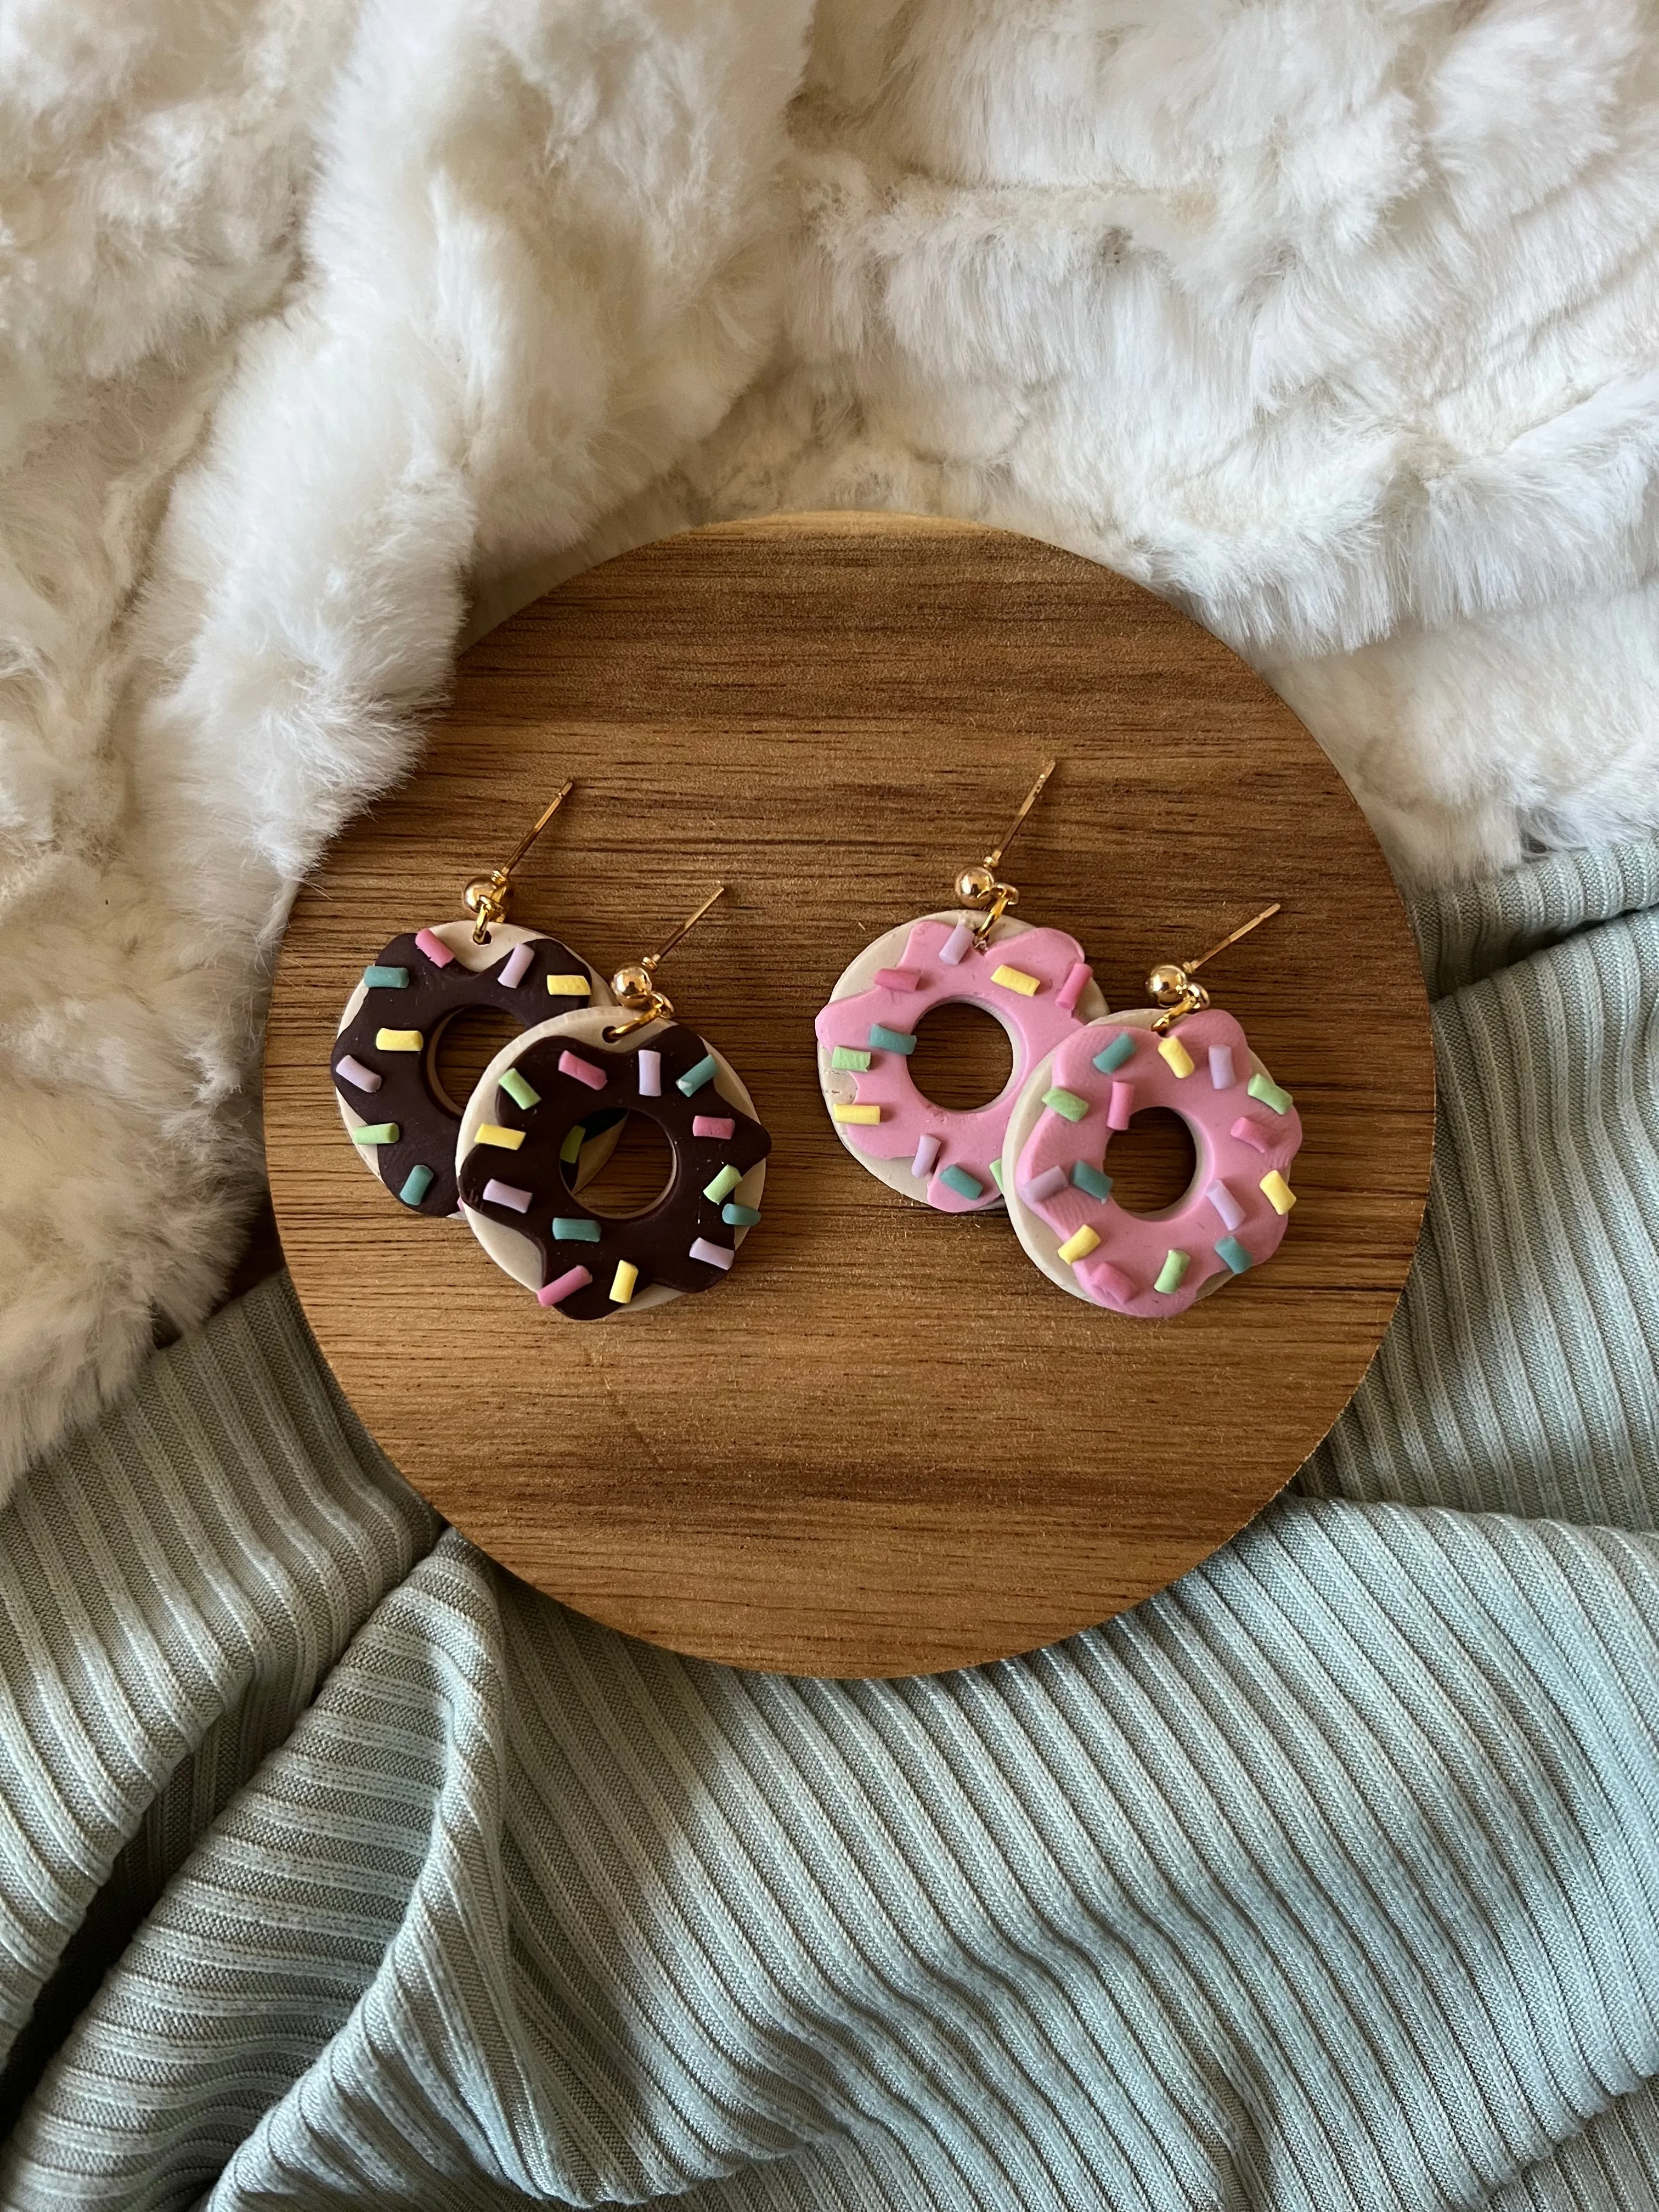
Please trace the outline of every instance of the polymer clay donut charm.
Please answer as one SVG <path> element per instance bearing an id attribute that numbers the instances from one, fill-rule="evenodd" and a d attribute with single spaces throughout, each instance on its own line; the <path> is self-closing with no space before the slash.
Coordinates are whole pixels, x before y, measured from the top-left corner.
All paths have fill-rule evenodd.
<path id="1" fill-rule="evenodd" d="M 1270 1259 L 1279 1248 L 1295 1197 L 1286 1173 L 1302 1142 L 1301 1122 L 1291 1099 L 1253 1054 L 1236 1018 L 1209 1006 L 1158 1035 L 1155 1008 L 1091 1024 L 1067 1039 L 1036 1071 L 1011 1122 L 1008 1205 L 1013 1225 L 1030 1256 L 1061 1287 L 1093 1304 L 1134 1318 L 1169 1318 L 1183 1312 L 1200 1296 Z M 1109 1142 L 1142 1109 L 1165 1107 L 1182 1118 L 1192 1136 L 1198 1165 L 1189 1188 L 1174 1206 L 1146 1216 L 1128 1212 L 1112 1197 Z"/>
<path id="2" fill-rule="evenodd" d="M 458 1152 L 459 1194 L 465 1216 L 489 1255 L 544 1304 L 575 1321 L 592 1321 L 710 1288 L 723 1279 L 759 1212 L 771 1137 L 757 1119 L 749 1092 L 725 1059 L 688 1026 L 663 1018 L 611 1041 L 616 1012 L 597 1008 L 547 1022 L 507 1046 L 483 1073 L 463 1117 Z M 624 1219 L 601 1216 L 581 1203 L 570 1188 L 573 1142 L 598 1106 L 653 1120 L 666 1136 L 673 1158 L 670 1182 L 654 1206 Z"/>
<path id="3" fill-rule="evenodd" d="M 435 1066 L 439 1039 L 454 1016 L 476 1008 L 505 1012 L 527 1028 L 573 1008 L 611 1005 L 610 989 L 562 941 L 538 931 L 498 922 L 483 945 L 473 942 L 474 922 L 464 920 L 434 925 L 393 939 L 366 969 L 345 1006 L 331 1055 L 331 1070 L 345 1128 L 374 1173 L 409 1209 L 434 1218 L 458 1215 L 454 1145 L 462 1115 L 443 1092 Z M 617 1116 L 603 1153 L 590 1152 L 587 1167 L 596 1170 L 614 1143 Z"/>
<path id="4" fill-rule="evenodd" d="M 1105 1015 L 1106 1005 L 1076 939 L 1062 931 L 999 920 L 980 945 L 973 912 L 952 909 L 904 924 L 872 942 L 845 971 L 816 1022 L 821 1088 L 839 1136 L 868 1168 L 893 1188 L 946 1212 L 977 1212 L 999 1204 L 1008 1117 L 1031 1068 L 1088 1021 Z M 911 1079 L 909 1062 L 921 1019 L 939 1006 L 964 1002 L 981 1006 L 1000 1022 L 1009 1036 L 1013 1061 L 1009 1080 L 998 1097 L 979 1109 L 957 1112 L 927 1100 Z"/>

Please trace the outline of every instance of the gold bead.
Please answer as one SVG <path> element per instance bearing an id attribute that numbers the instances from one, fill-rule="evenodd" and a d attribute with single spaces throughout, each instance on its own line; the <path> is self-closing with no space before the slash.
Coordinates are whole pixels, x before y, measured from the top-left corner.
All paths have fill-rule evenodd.
<path id="1" fill-rule="evenodd" d="M 991 902 L 996 892 L 996 879 L 993 872 L 983 864 L 963 868 L 956 879 L 955 892 L 959 901 L 966 906 L 976 906 Z"/>
<path id="2" fill-rule="evenodd" d="M 1188 980 L 1183 969 L 1176 963 L 1160 963 L 1153 969 L 1148 978 L 1146 988 L 1153 1002 L 1160 1006 L 1170 1006 L 1177 1003 L 1189 990 Z"/>
<path id="3" fill-rule="evenodd" d="M 633 963 L 619 968 L 611 979 L 611 990 L 620 1004 L 631 1009 L 641 1009 L 652 1003 L 654 994 L 651 974 L 642 964 Z"/>

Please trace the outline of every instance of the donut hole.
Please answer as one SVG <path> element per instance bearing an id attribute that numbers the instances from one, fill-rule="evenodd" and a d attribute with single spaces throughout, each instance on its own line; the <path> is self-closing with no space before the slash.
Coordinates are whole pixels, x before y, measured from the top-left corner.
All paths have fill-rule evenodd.
<path id="1" fill-rule="evenodd" d="M 1013 1065 L 1012 1047 L 1007 1030 L 988 1010 L 969 1002 L 949 1002 L 928 1011 L 916 1024 L 917 1042 L 908 1061 L 911 1082 L 924 1098 L 947 1111 L 975 1112 L 1000 1097 L 1011 1080 Z"/>
<path id="2" fill-rule="evenodd" d="M 629 1112 L 618 1129 L 614 1150 L 591 1180 L 581 1186 L 581 1203 L 595 1214 L 608 1219 L 624 1220 L 647 1212 L 664 1197 L 672 1179 L 673 1156 L 668 1141 L 658 1122 L 646 1115 Z M 564 1171 L 568 1182 L 575 1170 L 568 1165 Z"/>
<path id="3" fill-rule="evenodd" d="M 442 1024 L 428 1044 L 428 1062 L 430 1085 L 440 1103 L 459 1119 L 489 1061 L 522 1032 L 523 1025 L 504 1012 L 488 1006 L 460 1009 Z"/>
<path id="4" fill-rule="evenodd" d="M 1188 1127 L 1180 1115 L 1164 1108 L 1149 1108 L 1133 1115 L 1127 1128 L 1112 1135 L 1106 1149 L 1105 1170 L 1112 1178 L 1111 1197 L 1129 1213 L 1152 1215 L 1176 1206 L 1189 1190 L 1197 1172 L 1197 1155 Z"/>

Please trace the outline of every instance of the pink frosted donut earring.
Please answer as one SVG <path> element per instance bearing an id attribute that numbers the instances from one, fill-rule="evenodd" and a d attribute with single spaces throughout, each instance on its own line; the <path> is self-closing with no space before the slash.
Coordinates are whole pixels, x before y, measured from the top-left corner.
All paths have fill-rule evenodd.
<path id="1" fill-rule="evenodd" d="M 1155 967 L 1147 982 L 1153 1006 L 1109 1018 L 1073 1032 L 1035 1069 L 1010 1118 L 1006 1158 L 1008 1212 L 1024 1249 L 1042 1272 L 1073 1296 L 1133 1318 L 1169 1318 L 1184 1312 L 1200 1297 L 1271 1258 L 1282 1239 L 1295 1197 L 1286 1176 L 1303 1136 L 1294 1103 L 1255 1054 L 1236 1018 L 1211 1005 L 1194 971 L 1280 909 L 1274 903 L 1198 959 Z M 1196 1175 L 1180 1200 L 1151 1216 L 1130 1213 L 1113 1198 L 1109 1143 L 1139 1112 L 1158 1106 L 1175 1111 L 1187 1125 L 1196 1152 Z"/>
<path id="2" fill-rule="evenodd" d="M 1020 894 L 998 874 L 1004 854 L 1054 769 L 1048 761 L 1000 843 L 954 880 L 957 906 L 901 925 L 870 943 L 845 970 L 816 1021 L 821 1089 L 839 1137 L 872 1172 L 902 1193 L 951 1214 L 983 1210 L 1000 1202 L 1009 1116 L 1033 1068 L 1108 1008 L 1079 943 L 1063 931 L 1031 927 L 1007 917 Z M 924 1097 L 912 1079 L 909 1065 L 921 1018 L 936 1007 L 953 1002 L 980 1006 L 1001 1023 L 1013 1051 L 1012 1074 L 999 1097 L 970 1112 L 948 1109 Z"/>

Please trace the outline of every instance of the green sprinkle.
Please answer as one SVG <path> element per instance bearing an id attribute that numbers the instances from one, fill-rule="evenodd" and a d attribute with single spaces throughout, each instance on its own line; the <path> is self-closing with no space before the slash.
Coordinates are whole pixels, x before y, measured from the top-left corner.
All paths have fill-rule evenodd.
<path id="1" fill-rule="evenodd" d="M 999 1193 L 1005 1189 L 1001 1161 L 999 1158 L 989 1164 L 989 1171 Z"/>
<path id="2" fill-rule="evenodd" d="M 869 1043 L 873 1049 L 891 1051 L 907 1056 L 914 1052 L 917 1041 L 915 1034 L 896 1030 L 875 1023 L 869 1030 Z"/>
<path id="3" fill-rule="evenodd" d="M 528 1110 L 541 1103 L 541 1096 L 516 1069 L 510 1068 L 500 1078 L 500 1087 L 520 1108 Z"/>
<path id="4" fill-rule="evenodd" d="M 1252 1263 L 1250 1256 L 1237 1237 L 1229 1235 L 1216 1243 L 1214 1249 L 1234 1275 L 1241 1274 L 1248 1270 Z"/>
<path id="5" fill-rule="evenodd" d="M 939 1180 L 961 1196 L 970 1200 L 981 1197 L 984 1193 L 984 1185 L 969 1171 L 958 1166 L 951 1165 L 940 1171 Z"/>
<path id="6" fill-rule="evenodd" d="M 717 1063 L 710 1053 L 705 1056 L 678 1079 L 677 1087 L 684 1096 L 690 1097 L 712 1080 L 717 1072 Z"/>
<path id="7" fill-rule="evenodd" d="M 411 1169 L 398 1194 L 400 1200 L 408 1206 L 417 1206 L 426 1195 L 434 1179 L 434 1171 L 428 1167 L 418 1164 Z"/>
<path id="8" fill-rule="evenodd" d="M 406 967 L 371 964 L 364 969 L 362 981 L 367 988 L 404 988 L 409 986 L 409 971 Z"/>
<path id="9" fill-rule="evenodd" d="M 1114 1073 L 1132 1056 L 1134 1048 L 1134 1038 L 1129 1031 L 1124 1031 L 1093 1059 L 1092 1064 L 1098 1072 L 1107 1074 Z"/>
<path id="10" fill-rule="evenodd" d="M 1248 1088 L 1249 1097 L 1268 1105 L 1276 1114 L 1284 1115 L 1289 1110 L 1292 1103 L 1291 1095 L 1264 1074 L 1252 1074 Z"/>
<path id="11" fill-rule="evenodd" d="M 1055 1087 L 1045 1092 L 1042 1102 L 1045 1106 L 1073 1123 L 1085 1118 L 1089 1110 L 1088 1102 L 1079 1095 L 1064 1088 Z"/>
<path id="12" fill-rule="evenodd" d="M 1113 1178 L 1087 1162 L 1080 1160 L 1074 1164 L 1071 1171 L 1071 1180 L 1073 1185 L 1094 1199 L 1103 1200 L 1108 1197 L 1113 1186 Z"/>
<path id="13" fill-rule="evenodd" d="M 757 1224 L 762 1217 L 759 1209 L 735 1202 L 729 1202 L 722 1207 L 722 1221 L 728 1225 L 750 1227 Z"/>
<path id="14" fill-rule="evenodd" d="M 866 1072 L 871 1067 L 872 1055 L 870 1051 L 840 1046 L 832 1048 L 831 1065 L 834 1069 L 847 1072 Z"/>
<path id="15" fill-rule="evenodd" d="M 741 1172 L 734 1166 L 729 1164 L 720 1169 L 715 1176 L 704 1188 L 703 1196 L 711 1202 L 718 1204 L 725 1200 L 742 1180 Z"/>
<path id="16" fill-rule="evenodd" d="M 555 1217 L 551 1224 L 551 1233 L 556 1241 L 598 1243 L 602 1236 L 599 1221 L 586 1218 Z"/>
<path id="17" fill-rule="evenodd" d="M 1189 1254 L 1172 1249 L 1167 1252 L 1165 1260 L 1153 1286 L 1158 1292 L 1167 1294 L 1173 1292 L 1179 1287 L 1189 1264 Z"/>
<path id="18" fill-rule="evenodd" d="M 579 1122 L 568 1132 L 560 1146 L 560 1160 L 566 1164 L 574 1164 L 579 1158 L 586 1136 L 585 1126 Z"/>
<path id="19" fill-rule="evenodd" d="M 399 1126 L 395 1121 L 379 1124 L 366 1124 L 356 1128 L 352 1133 L 353 1141 L 361 1146 L 375 1146 L 396 1144 L 399 1139 Z"/>

